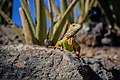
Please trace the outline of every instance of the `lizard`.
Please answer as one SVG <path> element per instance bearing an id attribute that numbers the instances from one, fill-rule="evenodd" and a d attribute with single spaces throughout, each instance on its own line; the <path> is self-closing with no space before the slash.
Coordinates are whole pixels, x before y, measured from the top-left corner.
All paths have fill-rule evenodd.
<path id="1" fill-rule="evenodd" d="M 79 44 L 75 41 L 75 34 L 83 27 L 81 26 L 83 25 L 74 23 L 72 24 L 71 24 L 67 31 L 61 40 L 56 43 L 55 48 L 61 48 L 61 47 L 65 49 L 66 50 L 73 52 L 73 54 L 74 54 L 79 57 L 80 57 L 80 48 L 81 48 Z"/>

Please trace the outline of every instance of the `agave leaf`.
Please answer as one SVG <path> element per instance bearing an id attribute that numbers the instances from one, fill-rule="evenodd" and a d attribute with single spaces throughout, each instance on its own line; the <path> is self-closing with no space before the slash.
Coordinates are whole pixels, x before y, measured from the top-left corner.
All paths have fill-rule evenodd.
<path id="1" fill-rule="evenodd" d="M 11 17 L 12 7 L 12 0 L 1 0 L 0 3 L 0 9 L 4 12 L 10 17 Z M 6 24 L 6 22 L 2 17 L 1 15 L 0 18 L 0 23 L 2 24 Z"/>
<path id="2" fill-rule="evenodd" d="M 26 5 L 30 13 L 30 4 L 29 0 L 26 0 Z"/>
<path id="3" fill-rule="evenodd" d="M 107 18 L 109 22 L 113 27 L 114 25 L 115 19 L 113 17 L 113 11 L 111 11 L 109 2 L 106 0 L 98 0 L 101 7 L 102 7 L 102 11 L 106 14 L 105 15 Z"/>
<path id="4" fill-rule="evenodd" d="M 76 22 L 77 23 L 81 23 L 83 19 L 83 14 L 80 14 L 77 19 Z"/>
<path id="5" fill-rule="evenodd" d="M 67 21 L 69 20 L 67 19 L 62 31 L 60 36 L 59 39 L 60 40 L 63 38 L 68 29 L 70 25 L 71 24 Z"/>
<path id="6" fill-rule="evenodd" d="M 98 0 L 91 0 L 89 5 L 91 9 L 92 6 L 97 6 L 98 4 Z"/>
<path id="7" fill-rule="evenodd" d="M 21 4 L 23 8 L 23 10 L 24 10 L 29 22 L 30 26 L 31 29 L 35 37 L 35 28 L 32 18 L 30 14 L 30 12 L 28 8 L 28 6 L 26 2 L 26 0 L 20 0 Z"/>
<path id="8" fill-rule="evenodd" d="M 54 26 L 53 20 L 53 16 L 52 9 L 52 5 L 51 0 L 48 0 L 49 6 L 50 19 L 50 27 L 49 36 L 48 34 L 49 38 L 53 33 L 53 24 Z"/>
<path id="9" fill-rule="evenodd" d="M 56 23 L 61 16 L 60 10 L 59 9 L 55 3 L 54 4 L 54 0 L 51 0 L 52 7 L 55 17 L 53 18 L 53 22 Z"/>
<path id="10" fill-rule="evenodd" d="M 73 8 L 70 15 L 69 19 L 68 19 L 71 24 L 74 22 L 75 22 L 76 15 L 75 14 L 76 10 L 75 12 L 75 8 Z M 68 0 L 68 6 L 74 1 L 72 0 Z M 76 6 L 75 5 L 75 7 L 76 7 Z"/>
<path id="11" fill-rule="evenodd" d="M 29 29 L 29 24 L 25 14 L 24 13 L 23 9 L 21 8 L 19 8 L 19 12 L 21 17 L 22 25 L 25 38 L 26 44 L 34 44 L 33 38 L 34 39 L 35 39 L 32 33 L 31 32 L 30 27 Z"/>
<path id="12" fill-rule="evenodd" d="M 79 0 L 74 0 L 67 9 L 59 21 L 55 24 L 53 34 L 51 37 L 51 40 L 55 43 L 56 43 L 58 39 L 63 28 L 65 24 L 67 19 L 68 19 L 69 16 L 71 11 L 74 7 L 78 1 Z"/>
<path id="13" fill-rule="evenodd" d="M 2 0 L 0 4 L 0 8 L 1 10 L 3 6 L 7 0 Z"/>
<path id="14" fill-rule="evenodd" d="M 82 23 L 86 21 L 86 19 L 87 21 L 89 17 L 88 13 L 91 7 L 97 5 L 97 0 L 88 0 L 82 1 L 84 0 L 79 0 L 80 12 L 81 13 L 77 20 L 77 23 Z M 83 4 L 84 4 L 84 5 L 83 6 Z"/>
<path id="15" fill-rule="evenodd" d="M 45 6 L 45 5 L 44 3 L 45 11 L 46 16 L 50 22 L 51 19 L 51 15 L 48 8 Z M 36 11 L 36 5 L 35 7 L 35 13 Z"/>
<path id="16" fill-rule="evenodd" d="M 47 17 L 50 22 L 51 19 L 51 15 L 48 8 L 44 5 L 45 9 L 45 12 Z"/>
<path id="17" fill-rule="evenodd" d="M 56 15 L 60 15 L 60 11 L 57 6 L 54 2 L 54 0 L 51 0 L 52 7 L 55 14 Z"/>
<path id="18" fill-rule="evenodd" d="M 85 16 L 87 14 L 89 7 L 89 1 L 91 0 L 86 0 L 85 3 Z"/>
<path id="19" fill-rule="evenodd" d="M 93 0 L 90 1 L 90 0 L 86 0 L 85 3 L 84 13 L 81 23 L 86 22 L 84 21 L 88 20 L 89 15 L 88 17 L 89 8 L 90 9 L 92 5 L 91 1 L 93 2 Z"/>
<path id="20" fill-rule="evenodd" d="M 60 34 L 59 41 L 61 39 L 64 37 L 64 35 L 68 29 L 68 27 L 70 23 L 72 24 L 74 22 L 74 16 L 76 16 L 74 15 L 74 8 L 71 11 L 69 18 L 66 20 L 66 22 L 62 30 L 61 35 Z M 72 3 L 73 0 L 68 0 L 68 7 Z M 66 5 L 67 5 L 67 4 Z M 67 7 L 67 6 L 66 6 Z"/>
<path id="21" fill-rule="evenodd" d="M 113 16 L 114 15 L 113 17 L 115 18 L 116 22 L 120 29 L 120 0 L 114 0 L 110 1 L 111 5 L 110 3 L 111 8 L 111 12 L 112 10 L 114 12 Z"/>
<path id="22" fill-rule="evenodd" d="M 4 3 L 5 5 L 6 0 L 2 0 L 0 3 L 0 9 L 2 10 Z M 0 23 L 2 23 L 2 17 L 0 15 Z"/>
<path id="23" fill-rule="evenodd" d="M 61 15 L 63 15 L 67 8 L 68 7 L 67 2 L 66 0 L 60 0 L 61 6 Z M 63 29 L 60 36 L 62 39 L 62 37 L 66 31 L 66 25 L 64 25 Z M 56 23 L 58 21 L 57 19 Z M 57 16 L 56 18 L 58 18 Z"/>
<path id="24" fill-rule="evenodd" d="M 82 1 L 84 0 L 79 0 L 78 4 L 79 2 L 79 8 L 81 12 L 82 10 Z"/>
<path id="25" fill-rule="evenodd" d="M 35 5 L 36 3 L 36 19 L 37 23 L 36 30 L 36 37 L 38 40 L 39 44 L 44 45 L 44 41 L 47 37 L 47 33 L 46 20 L 45 9 L 44 4 L 44 0 L 36 0 L 35 3 L 36 1 Z"/>
<path id="26" fill-rule="evenodd" d="M 89 10 L 89 1 L 91 0 L 86 0 L 85 3 L 85 13 L 84 11 L 85 16 L 84 17 L 86 16 Z"/>
<path id="27" fill-rule="evenodd" d="M 10 23 L 9 24 L 14 30 L 18 35 L 20 39 L 21 39 L 24 44 L 25 42 L 25 40 L 22 34 L 18 28 L 7 15 L 0 9 L 0 15 L 8 22 L 6 23 Z"/>
<path id="28" fill-rule="evenodd" d="M 79 8 L 80 10 L 79 9 L 80 13 L 79 17 L 77 19 L 76 23 L 82 23 L 83 19 L 85 14 L 84 15 L 85 11 L 85 1 L 83 0 L 79 0 Z"/>
<path id="29" fill-rule="evenodd" d="M 60 0 L 61 4 L 61 12 L 62 16 L 67 8 L 67 1 L 65 0 Z"/>
<path id="30" fill-rule="evenodd" d="M 83 3 L 86 1 L 82 0 L 79 0 L 79 5 L 80 13 L 83 13 L 84 11 L 85 4 Z"/>

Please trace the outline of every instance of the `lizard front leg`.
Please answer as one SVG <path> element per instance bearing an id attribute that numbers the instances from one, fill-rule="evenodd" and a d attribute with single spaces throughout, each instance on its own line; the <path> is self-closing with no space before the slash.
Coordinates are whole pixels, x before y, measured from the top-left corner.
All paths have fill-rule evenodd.
<path id="1" fill-rule="evenodd" d="M 75 46 L 73 46 L 75 53 L 79 58 L 80 56 L 81 48 L 79 44 L 75 41 L 73 44 Z"/>
<path id="2" fill-rule="evenodd" d="M 55 46 L 55 48 L 61 48 L 63 44 L 63 40 L 61 40 L 57 42 Z"/>
<path id="3" fill-rule="evenodd" d="M 68 39 L 68 44 L 73 46 L 73 51 L 72 52 L 76 55 L 80 57 L 80 52 L 81 48 L 79 44 L 75 41 L 74 37 L 72 37 Z"/>

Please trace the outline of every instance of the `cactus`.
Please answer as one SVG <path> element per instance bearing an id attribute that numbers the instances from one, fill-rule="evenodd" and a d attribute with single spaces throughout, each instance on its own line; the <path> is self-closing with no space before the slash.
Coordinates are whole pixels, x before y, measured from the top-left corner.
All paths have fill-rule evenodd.
<path id="1" fill-rule="evenodd" d="M 60 37 L 60 35 L 64 36 L 64 32 L 65 33 L 67 29 L 67 25 L 74 22 L 74 8 L 77 3 L 81 1 L 81 2 L 84 0 L 69 0 L 67 4 L 67 0 L 60 0 L 61 4 L 61 7 L 59 11 L 59 9 L 55 3 L 54 0 L 48 0 L 49 6 L 45 6 L 44 1 L 45 0 L 34 0 L 34 4 L 36 16 L 36 23 L 34 23 L 30 14 L 30 8 L 29 1 L 27 0 L 20 0 L 22 6 L 19 10 L 21 17 L 23 30 L 24 34 L 24 39 L 23 37 L 17 29 L 16 33 L 17 31 L 19 35 L 20 38 L 21 36 L 22 41 L 26 43 L 27 44 L 35 44 L 44 45 L 44 41 L 47 37 L 48 38 L 54 42 L 55 43 L 57 42 Z M 88 13 L 89 7 L 91 7 L 94 3 L 95 0 L 86 0 L 84 4 L 85 4 L 85 9 L 84 7 L 83 9 L 84 6 L 80 7 L 81 11 L 85 11 L 84 21 Z M 50 22 L 50 29 L 47 34 L 46 18 L 47 17 Z M 7 21 L 7 17 L 4 17 L 7 15 L 2 15 L 2 9 L 0 12 L 0 16 L 1 14 Z M 17 28 L 15 24 L 12 22 L 10 18 L 9 19 L 15 27 L 16 28 Z M 11 24 L 8 20 L 7 22 Z M 54 14 L 55 16 L 52 15 Z M 83 5 L 82 3 L 81 5 Z"/>

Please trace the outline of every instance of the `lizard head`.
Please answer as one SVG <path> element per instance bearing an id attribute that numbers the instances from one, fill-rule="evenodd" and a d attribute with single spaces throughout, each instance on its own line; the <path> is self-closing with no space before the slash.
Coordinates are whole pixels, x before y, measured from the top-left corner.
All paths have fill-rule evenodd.
<path id="1" fill-rule="evenodd" d="M 71 24 L 67 32 L 66 31 L 65 37 L 69 38 L 70 37 L 74 36 L 82 27 L 81 24 L 78 24 L 74 23 L 72 24 Z"/>

